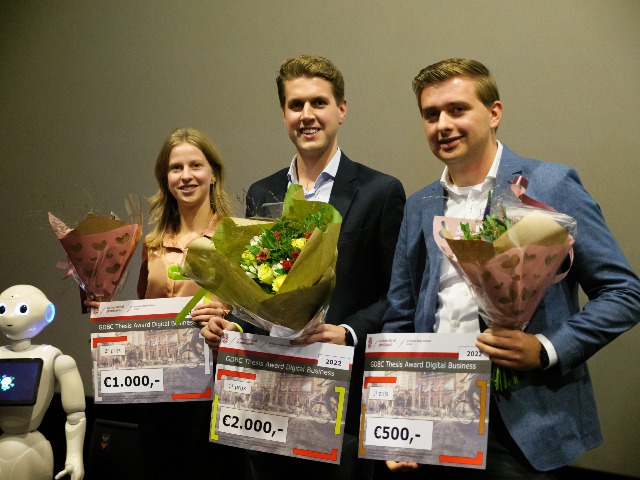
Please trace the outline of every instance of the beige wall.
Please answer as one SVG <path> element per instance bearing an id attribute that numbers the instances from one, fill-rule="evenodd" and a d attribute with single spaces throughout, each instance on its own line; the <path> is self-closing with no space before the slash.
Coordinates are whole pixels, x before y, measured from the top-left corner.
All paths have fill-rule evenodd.
<path id="1" fill-rule="evenodd" d="M 354 159 L 400 178 L 409 194 L 440 175 L 442 167 L 427 149 L 410 84 L 414 75 L 425 65 L 450 56 L 474 57 L 489 66 L 497 78 L 505 108 L 499 139 L 520 154 L 576 166 L 586 187 L 599 202 L 611 228 L 636 271 L 640 271 L 638 206 L 640 169 L 640 103 L 637 84 L 640 77 L 640 1 L 541 1 L 323 0 L 314 3 L 293 1 L 78 1 L 4 0 L 0 8 L 0 223 L 1 227 L 0 290 L 18 283 L 35 284 L 58 306 L 58 322 L 38 337 L 39 343 L 52 343 L 79 361 L 87 393 L 91 394 L 88 317 L 79 314 L 77 287 L 55 265 L 65 257 L 46 220 L 50 210 L 71 224 L 90 209 L 124 214 L 123 199 L 130 191 L 146 197 L 154 191 L 152 165 L 163 138 L 175 127 L 190 125 L 208 132 L 219 146 L 228 167 L 228 185 L 241 215 L 243 193 L 252 181 L 289 163 L 293 150 L 283 128 L 274 81 L 281 60 L 303 52 L 329 56 L 345 73 L 348 114 L 340 136 L 340 146 Z M 606 444 L 582 457 L 576 465 L 640 477 L 637 404 L 640 393 L 638 341 L 640 329 L 635 328 L 590 360 Z M 122 298 L 134 298 L 139 254 Z"/>

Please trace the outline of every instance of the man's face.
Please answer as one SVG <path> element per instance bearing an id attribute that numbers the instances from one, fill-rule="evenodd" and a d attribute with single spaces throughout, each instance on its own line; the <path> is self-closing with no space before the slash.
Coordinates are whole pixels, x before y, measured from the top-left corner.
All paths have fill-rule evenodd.
<path id="1" fill-rule="evenodd" d="M 308 78 L 302 77 L 286 82 L 284 90 L 285 94 L 285 102 L 283 110 L 284 121 L 289 137 L 294 144 L 299 158 L 314 160 L 332 153 L 337 149 L 337 134 L 339 125 L 343 123 L 346 112 L 346 100 L 338 105 L 333 95 L 331 83 L 319 77 Z"/>
<path id="2" fill-rule="evenodd" d="M 485 106 L 477 96 L 474 83 L 469 77 L 456 77 L 437 84 L 424 88 L 421 95 L 421 109 L 424 128 L 428 143 L 434 155 L 444 162 L 451 170 L 468 167 L 475 164 L 479 167 L 493 161 L 496 143 L 495 132 L 501 119 L 502 105 L 498 100 L 490 107 Z"/>

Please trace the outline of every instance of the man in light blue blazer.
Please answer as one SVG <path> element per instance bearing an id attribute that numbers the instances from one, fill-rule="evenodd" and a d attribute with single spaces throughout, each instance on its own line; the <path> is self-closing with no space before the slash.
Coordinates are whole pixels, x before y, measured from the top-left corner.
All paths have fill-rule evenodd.
<path id="1" fill-rule="evenodd" d="M 495 82 L 484 65 L 473 60 L 448 59 L 427 67 L 420 72 L 413 83 L 431 152 L 446 165 L 441 179 L 414 193 L 407 201 L 396 250 L 383 332 L 478 332 L 477 345 L 497 365 L 518 370 L 519 383 L 505 391 L 491 393 L 487 471 L 466 469 L 464 478 L 555 478 L 555 470 L 572 462 L 586 451 L 602 444 L 602 438 L 591 381 L 586 361 L 599 350 L 640 321 L 640 282 L 608 228 L 598 205 L 584 188 L 575 170 L 567 166 L 520 157 L 496 140 L 496 133 L 503 109 Z M 574 218 L 577 222 L 573 264 L 564 280 L 547 288 L 541 302 L 525 331 L 490 328 L 481 333 L 477 306 L 467 286 L 443 256 L 433 240 L 433 217 L 437 215 L 482 219 L 489 191 L 497 198 L 509 188 L 515 175 L 528 179 L 526 195 Z M 425 478 L 435 471 L 443 475 L 454 475 L 453 467 L 422 466 Z M 410 463 L 386 462 L 391 470 L 417 470 L 418 465 Z M 578 297 L 580 287 L 589 299 L 581 311 Z"/>

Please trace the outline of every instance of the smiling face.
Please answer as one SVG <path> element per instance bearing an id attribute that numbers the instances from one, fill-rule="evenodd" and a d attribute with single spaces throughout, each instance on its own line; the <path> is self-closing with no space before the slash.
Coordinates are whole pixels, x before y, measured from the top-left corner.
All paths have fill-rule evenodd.
<path id="1" fill-rule="evenodd" d="M 298 157 L 305 161 L 325 161 L 327 164 L 337 149 L 337 134 L 339 126 L 343 123 L 346 113 L 346 99 L 338 105 L 333 95 L 331 83 L 320 77 L 300 77 L 286 82 L 284 89 L 285 95 L 285 102 L 283 108 L 284 121 L 289 137 L 295 146 Z"/>
<path id="2" fill-rule="evenodd" d="M 216 181 L 214 173 L 204 154 L 195 146 L 187 142 L 177 144 L 171 150 L 168 161 L 168 187 L 171 194 L 177 201 L 179 208 L 198 208 L 204 204 L 209 205 L 211 185 Z"/>
<path id="3" fill-rule="evenodd" d="M 491 166 L 497 149 L 496 132 L 502 113 L 502 103 L 496 100 L 489 108 L 481 102 L 477 95 L 474 80 L 459 76 L 424 88 L 421 93 L 420 102 L 424 129 L 428 143 L 434 155 L 446 164 L 455 184 L 459 186 L 475 185 L 483 181 Z"/>

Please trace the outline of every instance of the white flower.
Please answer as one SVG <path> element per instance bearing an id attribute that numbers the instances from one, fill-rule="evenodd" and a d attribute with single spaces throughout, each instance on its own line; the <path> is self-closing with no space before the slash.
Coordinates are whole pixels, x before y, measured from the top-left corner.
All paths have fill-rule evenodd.
<path id="1" fill-rule="evenodd" d="M 240 265 L 241 268 L 245 271 L 246 275 L 250 277 L 251 278 L 257 278 L 257 267 L 254 265 L 246 266 L 248 265 Z"/>

